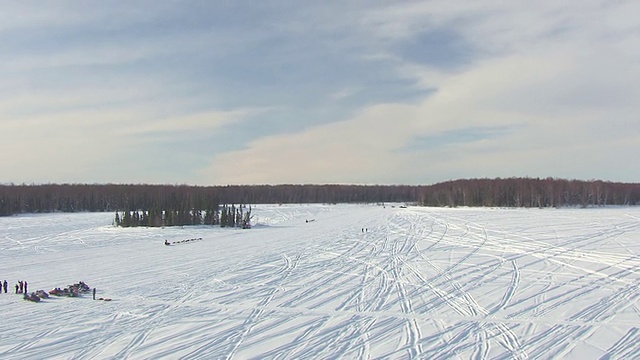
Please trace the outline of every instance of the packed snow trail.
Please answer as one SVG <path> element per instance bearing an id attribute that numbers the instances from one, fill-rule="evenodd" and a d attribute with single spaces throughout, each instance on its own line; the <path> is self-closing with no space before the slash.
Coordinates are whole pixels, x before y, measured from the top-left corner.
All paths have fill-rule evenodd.
<path id="1" fill-rule="evenodd" d="M 9 281 L 9 293 L 0 295 L 0 305 L 11 318 L 4 321 L 0 335 L 0 358 L 119 359 L 174 358 L 195 359 L 308 359 L 351 358 L 429 359 L 632 358 L 639 354 L 640 278 L 640 208 L 560 209 L 478 209 L 403 208 L 386 205 L 260 205 L 253 207 L 255 228 L 249 230 L 212 228 L 205 226 L 178 228 L 113 228 L 111 214 L 62 214 L 28 215 L 0 218 L 0 277 Z M 91 300 L 91 294 L 75 298 L 50 298 L 34 304 L 11 292 L 17 280 L 27 280 L 32 291 L 66 286 L 81 280 L 98 290 L 97 296 L 114 299 L 109 302 Z M 198 238 L 186 246 L 163 246 L 164 241 L 174 242 Z"/>

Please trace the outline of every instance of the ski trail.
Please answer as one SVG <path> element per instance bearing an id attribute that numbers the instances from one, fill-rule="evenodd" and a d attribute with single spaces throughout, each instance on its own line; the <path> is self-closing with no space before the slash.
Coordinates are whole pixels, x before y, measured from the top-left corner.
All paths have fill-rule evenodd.
<path id="1" fill-rule="evenodd" d="M 486 229 L 482 226 L 474 223 L 473 228 L 468 222 L 465 225 L 465 231 L 461 237 L 466 236 L 468 237 L 475 233 L 471 229 L 475 229 L 480 232 L 479 241 L 471 250 L 460 259 L 445 269 L 442 269 L 426 258 L 426 263 L 430 265 L 438 274 L 436 277 L 429 279 L 429 287 L 432 291 L 436 292 L 435 289 L 443 284 L 449 284 L 459 296 L 465 307 L 469 310 L 463 312 L 459 306 L 455 308 L 459 313 L 474 316 L 487 317 L 492 314 L 477 302 L 471 293 L 467 292 L 461 284 L 450 275 L 467 260 L 479 252 L 482 247 L 489 241 Z M 485 326 L 479 323 L 474 330 L 482 334 L 478 335 L 478 339 L 485 339 L 496 338 L 496 341 L 515 358 L 525 358 L 528 356 L 522 351 L 522 347 L 513 331 L 505 323 L 493 323 L 489 326 Z M 520 275 L 517 265 L 513 261 L 514 273 L 510 288 L 503 299 L 504 304 L 499 304 L 497 309 L 503 308 L 506 304 L 514 295 Z M 485 344 L 478 343 L 477 346 L 476 354 L 484 354 L 489 347 L 489 343 Z M 439 279 L 443 280 L 439 284 L 433 282 Z M 492 336 L 487 335 L 488 330 L 492 332 Z M 436 293 L 443 294 L 443 290 Z M 447 302 L 451 306 L 453 302 Z M 468 347 L 463 344 L 462 348 Z"/>
<path id="2" fill-rule="evenodd" d="M 401 276 L 401 265 L 402 261 L 396 257 L 396 264 L 392 270 L 394 281 L 402 312 L 408 315 L 413 315 L 414 313 L 410 298 L 407 296 L 407 292 Z M 406 345 L 408 348 L 408 356 L 412 359 L 422 352 L 418 341 L 421 337 L 419 325 L 417 323 L 415 319 L 407 319 L 405 326 Z"/>
<path id="3" fill-rule="evenodd" d="M 504 309 L 509 303 L 513 298 L 519 284 L 521 275 L 516 260 L 512 260 L 511 262 L 513 270 L 512 280 L 500 303 L 496 305 L 494 309 L 490 311 L 490 314 L 494 314 Z"/>
<path id="4" fill-rule="evenodd" d="M 640 347 L 637 346 L 640 342 L 640 331 L 637 327 L 633 327 L 628 330 L 626 334 L 621 338 L 606 351 L 606 353 L 599 358 L 600 360 L 623 359 L 635 359 L 640 358 Z"/>
<path id="5" fill-rule="evenodd" d="M 237 338 L 231 340 L 234 344 L 229 353 L 226 359 L 232 359 L 247 336 L 250 333 L 262 316 L 264 309 L 273 299 L 275 295 L 279 290 L 279 286 L 274 286 L 269 292 L 266 297 L 261 300 L 256 308 L 252 311 L 243 324 L 244 329 Z M 285 281 L 297 267 L 300 260 L 300 256 L 299 254 L 293 262 L 286 254 L 282 254 L 285 264 L 281 270 L 275 273 L 275 277 L 279 277 L 278 281 L 278 285 L 284 283 Z"/>
<path id="6" fill-rule="evenodd" d="M 153 311 L 151 315 L 147 317 L 129 332 L 135 332 L 133 339 L 118 352 L 113 356 L 116 358 L 127 358 L 139 348 L 144 345 L 154 331 L 162 324 L 163 324 L 172 312 L 186 304 L 192 299 L 194 295 L 198 294 L 205 285 L 205 282 L 198 282 L 199 285 L 189 287 L 181 297 L 176 302 L 168 304 L 165 303 L 153 305 L 152 308 L 158 308 Z"/>

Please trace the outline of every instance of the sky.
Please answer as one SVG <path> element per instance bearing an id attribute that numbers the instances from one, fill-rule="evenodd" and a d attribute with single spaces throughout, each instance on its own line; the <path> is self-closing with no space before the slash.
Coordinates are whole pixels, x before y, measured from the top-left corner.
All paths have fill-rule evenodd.
<path id="1" fill-rule="evenodd" d="M 640 182 L 640 20 L 640 2 L 626 1 L 322 1 L 114 1 L 26 1 L 3 3 L 0 14 L 0 183 L 135 183 L 213 185 L 242 184 L 430 184 L 451 179 L 490 177 L 549 177 Z"/>

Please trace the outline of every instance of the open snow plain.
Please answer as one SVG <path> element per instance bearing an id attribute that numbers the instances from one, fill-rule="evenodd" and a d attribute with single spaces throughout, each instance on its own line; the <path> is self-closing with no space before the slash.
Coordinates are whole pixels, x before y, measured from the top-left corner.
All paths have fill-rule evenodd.
<path id="1" fill-rule="evenodd" d="M 113 228 L 113 213 L 23 215 L 0 219 L 0 278 L 9 282 L 9 294 L 0 294 L 0 358 L 23 359 L 397 359 L 529 359 L 563 358 L 586 359 L 631 359 L 640 357 L 640 208 L 556 209 L 454 209 L 364 205 L 259 205 L 253 208 L 255 228 L 247 230 L 204 227 L 166 228 Z M 77 298 L 53 298 L 36 303 L 23 300 L 12 288 L 18 280 L 28 280 L 30 290 L 59 288 L 80 281 L 97 288 L 97 296 L 114 299 L 108 302 L 91 299 L 90 293 Z M 194 238 L 203 239 L 164 247 L 163 240 L 176 241 Z"/>

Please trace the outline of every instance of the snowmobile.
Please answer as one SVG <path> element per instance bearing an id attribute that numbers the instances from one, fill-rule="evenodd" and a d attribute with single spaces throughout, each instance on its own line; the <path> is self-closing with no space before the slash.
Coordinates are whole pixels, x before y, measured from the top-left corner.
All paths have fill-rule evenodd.
<path id="1" fill-rule="evenodd" d="M 25 293 L 23 297 L 25 301 L 26 300 L 34 302 L 40 302 L 41 300 L 41 298 L 39 297 L 34 293 L 29 294 Z"/>

